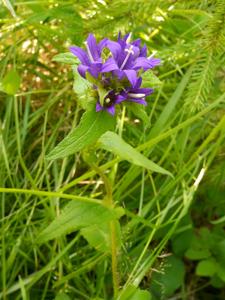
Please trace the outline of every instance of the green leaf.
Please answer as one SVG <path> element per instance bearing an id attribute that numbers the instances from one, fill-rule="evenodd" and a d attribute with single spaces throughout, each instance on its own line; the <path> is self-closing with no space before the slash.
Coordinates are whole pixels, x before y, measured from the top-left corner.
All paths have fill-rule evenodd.
<path id="1" fill-rule="evenodd" d="M 6 93 L 10 95 L 15 95 L 18 90 L 20 86 L 21 80 L 21 79 L 17 71 L 12 69 L 12 70 L 9 71 L 3 79 L 1 85 L 1 89 Z"/>
<path id="2" fill-rule="evenodd" d="M 220 279 L 224 282 L 225 282 L 225 266 L 223 265 L 221 265 L 217 264 L 217 274 Z"/>
<path id="3" fill-rule="evenodd" d="M 88 72 L 86 72 L 86 77 L 89 82 L 98 87 L 97 90 L 99 97 L 99 101 L 102 107 L 103 105 L 104 107 L 104 103 L 106 95 L 109 93 L 107 90 L 105 90 L 100 81 L 94 77 Z"/>
<path id="4" fill-rule="evenodd" d="M 215 243 L 215 244 L 212 250 L 214 255 L 219 263 L 224 265 L 225 268 L 225 239 L 224 239 L 218 243 Z"/>
<path id="5" fill-rule="evenodd" d="M 111 236 L 110 225 L 108 221 L 107 222 L 99 224 L 95 224 L 85 228 L 81 229 L 81 233 L 86 240 L 87 240 L 89 244 L 97 250 L 104 253 L 111 252 Z M 118 250 L 121 244 L 121 235 L 119 222 L 116 222 L 117 226 L 116 227 L 117 250 Z"/>
<path id="6" fill-rule="evenodd" d="M 172 240 L 172 248 L 174 253 L 179 256 L 183 256 L 184 252 L 188 249 L 191 243 L 191 241 L 193 237 L 193 230 L 191 229 L 189 230 L 187 230 L 175 236 Z"/>
<path id="7" fill-rule="evenodd" d="M 151 295 L 148 291 L 144 290 L 140 290 L 140 289 L 136 291 L 134 295 L 129 299 L 132 300 L 150 300 L 152 299 Z"/>
<path id="8" fill-rule="evenodd" d="M 63 63 L 71 65 L 78 65 L 79 63 L 79 62 L 78 58 L 73 55 L 72 53 L 68 52 L 64 53 L 61 53 L 56 55 L 51 59 L 54 61 Z"/>
<path id="9" fill-rule="evenodd" d="M 71 298 L 66 294 L 62 292 L 62 293 L 57 294 L 57 297 L 56 295 L 55 300 L 71 300 Z"/>
<path id="10" fill-rule="evenodd" d="M 109 114 L 105 111 L 96 112 L 93 106 L 92 109 L 84 113 L 80 122 L 78 126 L 74 129 L 51 151 L 47 157 L 47 159 L 51 160 L 55 159 L 62 158 L 75 153 L 91 145 L 106 131 L 114 128 L 115 124 L 115 119 Z"/>
<path id="11" fill-rule="evenodd" d="M 119 296 L 116 300 L 151 300 L 152 298 L 151 293 L 150 295 L 149 291 L 139 289 L 136 287 L 132 285 L 129 285 L 126 289 L 121 292 Z"/>
<path id="12" fill-rule="evenodd" d="M 77 101 L 84 110 L 87 110 L 89 107 L 94 101 L 93 97 L 91 93 L 93 85 L 87 80 L 81 77 L 77 70 L 77 68 L 76 66 L 72 66 L 74 78 L 73 89 L 74 91 L 77 95 Z"/>
<path id="13" fill-rule="evenodd" d="M 206 260 L 204 260 L 199 262 L 196 268 L 196 274 L 199 276 L 204 276 L 209 277 L 213 276 L 216 272 L 217 268 L 216 262 L 214 260 L 210 259 Z"/>
<path id="14" fill-rule="evenodd" d="M 153 273 L 152 280 L 152 285 L 151 289 L 153 292 L 153 294 L 158 294 L 161 299 L 160 295 L 159 291 L 161 291 L 161 295 L 164 294 L 165 296 L 169 296 L 173 294 L 182 284 L 184 280 L 185 270 L 184 265 L 181 259 L 180 259 L 175 256 L 171 256 L 167 258 L 166 258 L 164 262 L 163 263 L 163 267 L 162 272 L 158 273 Z"/>
<path id="15" fill-rule="evenodd" d="M 146 87 L 151 88 L 160 87 L 158 86 L 162 85 L 162 83 L 156 75 L 154 75 L 154 73 L 150 70 L 149 70 L 143 74 L 142 75 L 142 87 Z"/>
<path id="16" fill-rule="evenodd" d="M 207 249 L 204 248 L 200 249 L 190 248 L 185 252 L 185 256 L 190 259 L 192 260 L 196 260 L 203 259 L 207 258 L 211 256 L 211 252 Z"/>
<path id="17" fill-rule="evenodd" d="M 222 289 L 220 288 L 224 287 L 224 281 L 220 279 L 217 275 L 213 275 L 215 276 L 212 276 L 211 281 L 212 282 L 210 282 L 212 286 L 218 289 Z"/>
<path id="18" fill-rule="evenodd" d="M 102 87 L 100 82 L 97 78 L 93 77 L 88 71 L 84 74 L 86 74 L 86 80 L 88 80 L 91 84 Z"/>
<path id="19" fill-rule="evenodd" d="M 108 92 L 109 91 L 107 91 L 103 88 L 102 87 L 98 87 L 97 91 L 98 89 L 99 99 L 99 104 L 100 102 L 101 106 L 104 106 L 105 97 L 107 96 Z"/>
<path id="20" fill-rule="evenodd" d="M 213 245 L 214 241 L 213 241 L 211 232 L 207 229 L 207 228 L 204 227 L 200 228 L 197 234 L 193 235 L 193 236 L 189 249 L 185 252 L 185 256 L 190 259 L 195 260 L 204 259 L 210 257 L 211 255 L 210 247 Z"/>
<path id="21" fill-rule="evenodd" d="M 149 117 L 145 110 L 143 106 L 137 103 L 131 103 L 127 102 L 126 105 L 138 119 L 142 120 L 142 121 L 145 125 L 150 126 L 149 119 Z"/>
<path id="22" fill-rule="evenodd" d="M 81 233 L 86 240 L 87 240 L 89 244 L 97 250 L 104 253 L 109 252 L 110 252 L 111 248 L 110 247 L 110 232 L 109 223 L 107 222 L 108 223 L 97 224 L 81 229 Z"/>
<path id="23" fill-rule="evenodd" d="M 88 81 L 86 80 L 82 77 L 80 75 L 77 71 L 77 67 L 74 66 L 72 67 L 73 71 L 74 79 L 73 90 L 79 95 L 77 96 L 81 96 L 85 94 L 86 94 L 87 90 L 92 87 L 92 84 Z"/>
<path id="24" fill-rule="evenodd" d="M 82 228 L 90 226 L 94 224 L 100 224 L 108 222 L 111 220 L 116 219 L 116 214 L 113 210 L 106 207 L 100 204 L 82 202 L 70 201 L 65 207 L 60 215 L 54 220 L 53 220 L 51 224 L 41 232 L 37 239 L 39 243 L 41 243 L 58 237 L 64 234 L 66 234 Z"/>
<path id="25" fill-rule="evenodd" d="M 102 148 L 108 151 L 110 151 L 117 155 L 123 159 L 128 161 L 134 164 L 148 169 L 152 171 L 172 176 L 170 172 L 164 169 L 153 162 L 139 152 L 130 145 L 126 143 L 123 139 L 116 134 L 112 132 L 109 131 L 104 134 L 103 134 L 99 140 L 100 146 Z"/>

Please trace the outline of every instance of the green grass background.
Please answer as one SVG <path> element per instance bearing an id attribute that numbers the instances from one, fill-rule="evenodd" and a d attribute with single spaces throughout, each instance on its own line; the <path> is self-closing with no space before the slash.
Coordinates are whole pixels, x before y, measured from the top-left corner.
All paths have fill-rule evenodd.
<path id="1" fill-rule="evenodd" d="M 199 299 L 219 300 L 225 299 L 225 239 L 224 235 L 225 189 L 225 115 L 225 47 L 225 6 L 223 0 L 171 1 L 154 0 L 72 1 L 16 1 L 2 0 L 0 4 L 0 233 L 0 299 L 16 299 L 98 300 Z M 150 55 L 154 50 L 164 63 L 154 71 L 161 81 L 154 84 L 155 93 L 148 98 L 147 118 L 137 117 L 134 112 L 124 109 L 118 120 L 117 131 L 122 138 L 152 160 L 172 173 L 173 177 L 151 172 L 124 161 L 118 161 L 117 156 L 99 149 L 95 158 L 98 169 L 90 169 L 84 151 L 60 160 L 49 161 L 44 157 L 78 124 L 84 109 L 79 105 L 79 96 L 73 90 L 73 74 L 70 66 L 51 60 L 55 55 L 67 51 L 70 44 L 82 46 L 89 32 L 93 33 L 100 39 L 106 36 L 115 39 L 119 31 L 123 33 L 132 32 L 134 38 L 140 38 L 147 44 Z M 64 225 L 60 225 L 57 237 L 40 240 L 38 236 L 53 222 L 59 225 L 58 217 L 64 213 L 63 207 L 77 200 L 85 202 L 102 199 L 105 193 L 102 180 L 98 170 L 111 178 L 114 203 L 124 211 L 116 232 L 118 240 L 117 258 L 118 262 L 119 294 L 113 297 L 111 254 L 107 244 L 107 231 L 102 224 L 80 228 L 78 223 L 66 233 Z M 77 212 L 72 219 L 76 221 L 79 216 Z M 90 218 L 89 211 L 83 218 Z"/>

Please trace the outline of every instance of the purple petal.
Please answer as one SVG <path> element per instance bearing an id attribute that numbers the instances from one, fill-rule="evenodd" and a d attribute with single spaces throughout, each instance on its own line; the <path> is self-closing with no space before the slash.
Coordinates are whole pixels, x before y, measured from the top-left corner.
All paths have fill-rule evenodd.
<path id="1" fill-rule="evenodd" d="M 100 57 L 100 53 L 98 52 L 98 48 L 96 40 L 93 34 L 89 34 L 88 38 L 87 39 L 87 44 L 89 49 L 91 53 L 91 55 L 94 61 L 98 60 Z"/>
<path id="2" fill-rule="evenodd" d="M 150 59 L 143 57 L 138 57 L 136 60 L 134 67 L 134 69 L 138 69 L 143 68 L 145 71 L 154 67 L 160 63 L 160 60 L 159 59 L 151 58 Z"/>
<path id="3" fill-rule="evenodd" d="M 111 106 L 106 108 L 107 111 L 112 115 L 116 114 L 115 113 L 115 109 L 114 105 Z"/>
<path id="4" fill-rule="evenodd" d="M 94 76 L 96 79 L 101 71 L 102 63 L 96 62 L 93 63 L 91 63 L 88 69 L 88 70 L 92 76 Z"/>
<path id="5" fill-rule="evenodd" d="M 123 39 L 119 39 L 121 40 L 118 40 L 118 44 L 119 44 L 122 50 L 124 50 L 126 48 L 127 44 Z"/>
<path id="6" fill-rule="evenodd" d="M 136 71 L 132 70 L 124 70 L 124 72 L 126 75 L 126 76 L 130 82 L 133 88 L 134 86 L 135 88 L 135 86 L 137 82 L 137 78 L 138 80 L 137 76 Z"/>
<path id="7" fill-rule="evenodd" d="M 74 55 L 78 57 L 78 58 L 81 62 L 81 63 L 85 65 L 89 65 L 90 64 L 87 53 L 81 48 L 76 46 L 71 46 L 69 49 Z"/>
<path id="8" fill-rule="evenodd" d="M 124 71 L 119 69 L 113 71 L 113 76 L 116 76 L 119 80 L 123 80 L 122 79 L 125 75 Z"/>
<path id="9" fill-rule="evenodd" d="M 129 33 L 125 35 L 124 38 L 121 39 L 124 40 L 126 42 L 131 33 Z"/>
<path id="10" fill-rule="evenodd" d="M 139 57 L 140 53 L 140 49 L 138 47 L 134 46 L 132 49 L 134 53 L 134 55 L 132 55 L 132 58 L 135 59 L 138 57 Z"/>
<path id="11" fill-rule="evenodd" d="M 150 58 L 149 59 L 149 60 L 152 66 L 152 68 L 160 64 L 161 62 L 161 60 L 157 58 L 152 58 L 154 57 Z"/>
<path id="12" fill-rule="evenodd" d="M 100 55 L 102 50 L 105 46 L 106 47 L 108 39 L 106 38 L 105 38 L 99 42 L 98 46 L 100 53 Z"/>
<path id="13" fill-rule="evenodd" d="M 142 68 L 145 70 L 149 69 L 150 67 L 151 69 L 151 65 L 149 64 L 149 60 L 147 58 L 143 57 L 139 57 L 139 59 L 138 57 L 135 63 L 134 68 L 135 69 L 137 69 L 135 70 Z"/>
<path id="14" fill-rule="evenodd" d="M 140 51 L 138 47 L 133 46 L 126 44 L 126 46 L 120 56 L 118 61 L 120 66 L 120 68 L 125 69 L 133 69 L 133 67 L 135 63 L 135 61 L 138 57 L 140 53 Z M 130 50 L 132 46 L 132 52 L 129 54 L 128 53 Z M 127 59 L 127 55 L 129 55 L 129 56 Z M 124 63 L 125 61 L 125 65 Z"/>
<path id="15" fill-rule="evenodd" d="M 134 102 L 140 104 L 145 105 L 146 107 L 147 103 L 145 100 L 146 99 L 138 99 L 130 98 L 128 101 Z"/>
<path id="16" fill-rule="evenodd" d="M 119 69 L 118 68 L 118 66 L 113 58 L 109 58 L 102 66 L 101 72 L 109 72 L 115 70 Z"/>
<path id="17" fill-rule="evenodd" d="M 121 103 L 121 102 L 126 100 L 128 98 L 124 95 L 119 95 L 116 97 L 115 104 L 117 104 Z"/>
<path id="18" fill-rule="evenodd" d="M 98 101 L 96 104 L 96 112 L 98 112 L 102 110 L 103 110 L 103 108 Z"/>
<path id="19" fill-rule="evenodd" d="M 131 93 L 144 94 L 147 96 L 153 93 L 153 89 L 149 88 L 136 88 L 138 89 L 133 89 L 135 90 L 130 91 Z"/>
<path id="20" fill-rule="evenodd" d="M 86 72 L 88 71 L 89 67 L 81 64 L 82 65 L 79 65 L 77 69 L 80 75 L 84 78 L 86 78 Z"/>
<path id="21" fill-rule="evenodd" d="M 113 56 L 115 60 L 119 60 L 118 59 L 120 55 L 122 50 L 120 44 L 117 42 L 112 41 L 108 40 L 106 44 Z"/>
<path id="22" fill-rule="evenodd" d="M 136 90 L 136 88 L 140 88 L 140 87 L 142 83 L 142 79 L 140 76 L 137 80 L 137 81 L 134 87 Z"/>
<path id="23" fill-rule="evenodd" d="M 139 48 L 141 44 L 141 40 L 139 39 L 136 40 L 131 43 L 131 44 Z"/>
<path id="24" fill-rule="evenodd" d="M 145 43 L 144 46 L 141 48 L 140 53 L 140 57 L 147 57 L 147 47 Z"/>
<path id="25" fill-rule="evenodd" d="M 88 69 L 88 70 L 93 77 L 97 78 L 100 72 L 98 67 L 92 64 Z"/>

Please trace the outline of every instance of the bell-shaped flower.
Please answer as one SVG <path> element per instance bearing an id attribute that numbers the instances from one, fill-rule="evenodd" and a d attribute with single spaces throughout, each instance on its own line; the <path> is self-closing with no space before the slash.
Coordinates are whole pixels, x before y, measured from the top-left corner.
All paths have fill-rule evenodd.
<path id="1" fill-rule="evenodd" d="M 101 105 L 99 101 L 96 104 L 96 110 L 97 112 L 102 110 L 106 110 L 107 111 L 112 115 L 116 114 L 115 113 L 115 106 L 116 104 L 120 104 L 121 102 L 127 100 L 126 95 L 122 95 L 119 93 L 117 93 L 113 90 L 112 90 L 105 96 L 103 106 Z"/>
<path id="2" fill-rule="evenodd" d="M 131 34 L 126 35 L 122 39 L 120 33 L 116 42 L 110 40 L 106 41 L 106 46 L 110 51 L 112 55 L 102 66 L 101 71 L 103 73 L 112 72 L 120 80 L 126 77 L 130 82 L 133 87 L 134 87 L 138 79 L 138 71 L 142 69 L 144 71 L 151 69 L 160 64 L 160 60 L 152 57 L 153 56 L 147 57 L 147 49 L 145 45 L 142 48 L 140 39 L 130 42 L 130 38 Z"/>
<path id="3" fill-rule="evenodd" d="M 153 92 L 153 89 L 149 88 L 141 88 L 142 78 L 138 78 L 138 79 L 135 85 L 133 86 L 128 87 L 117 93 L 113 90 L 112 90 L 105 96 L 103 106 L 101 105 L 99 101 L 96 104 L 96 111 L 106 110 L 107 111 L 114 116 L 115 112 L 115 105 L 119 104 L 124 101 L 135 102 L 139 104 L 146 105 L 147 105 L 145 98 Z"/>
<path id="4" fill-rule="evenodd" d="M 98 97 L 96 100 L 96 112 L 104 110 L 113 115 L 115 114 L 115 106 L 125 101 L 138 103 L 146 106 L 146 97 L 152 93 L 154 89 L 148 88 L 142 88 L 142 73 L 153 68 L 160 63 L 160 60 L 151 56 L 147 58 L 147 50 L 146 45 L 141 46 L 141 40 L 130 41 L 131 39 L 131 34 L 128 34 L 123 37 L 119 34 L 117 42 L 106 39 L 104 39 L 97 44 L 95 37 L 90 33 L 85 43 L 86 47 L 86 51 L 76 46 L 71 46 L 70 51 L 79 58 L 81 63 L 78 67 L 78 71 L 82 77 L 89 81 L 93 85 L 93 89 L 97 91 Z M 103 56 L 103 48 L 108 48 L 109 55 L 105 50 Z M 107 56 L 103 59 L 106 54 Z"/>
<path id="5" fill-rule="evenodd" d="M 81 48 L 76 46 L 72 46 L 69 48 L 72 53 L 79 59 L 81 63 L 78 67 L 78 71 L 80 75 L 84 78 L 86 78 L 86 72 L 89 72 L 93 77 L 97 78 L 101 70 L 102 64 L 101 52 L 106 45 L 107 40 L 106 38 L 97 43 L 95 38 L 93 34 L 89 34 L 89 35 L 85 43 L 86 49 L 86 51 Z"/>

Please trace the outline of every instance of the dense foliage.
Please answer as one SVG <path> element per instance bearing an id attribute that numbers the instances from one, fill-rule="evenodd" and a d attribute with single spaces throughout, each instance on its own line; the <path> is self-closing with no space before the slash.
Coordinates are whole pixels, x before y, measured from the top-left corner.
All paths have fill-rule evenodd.
<path id="1" fill-rule="evenodd" d="M 110 300 L 206 299 L 225 300 L 225 238 L 224 234 L 225 214 L 225 151 L 225 6 L 223 0 L 192 0 L 188 1 L 138 0 L 15 1 L 3 0 L 0 5 L 0 230 L 0 299 Z M 146 87 L 154 87 L 154 93 L 147 97 L 148 104 L 145 110 L 134 104 L 125 106 L 113 117 L 105 112 L 85 112 L 92 100 L 88 86 L 76 71 L 76 62 L 68 53 L 70 45 L 82 46 L 89 33 L 94 33 L 98 40 L 108 37 L 115 40 L 120 30 L 123 34 L 131 32 L 134 39 L 140 38 L 147 46 L 149 53 L 155 53 L 163 61 L 145 81 Z M 90 132 L 94 121 L 98 130 Z M 77 135 L 82 138 L 77 142 Z"/>

